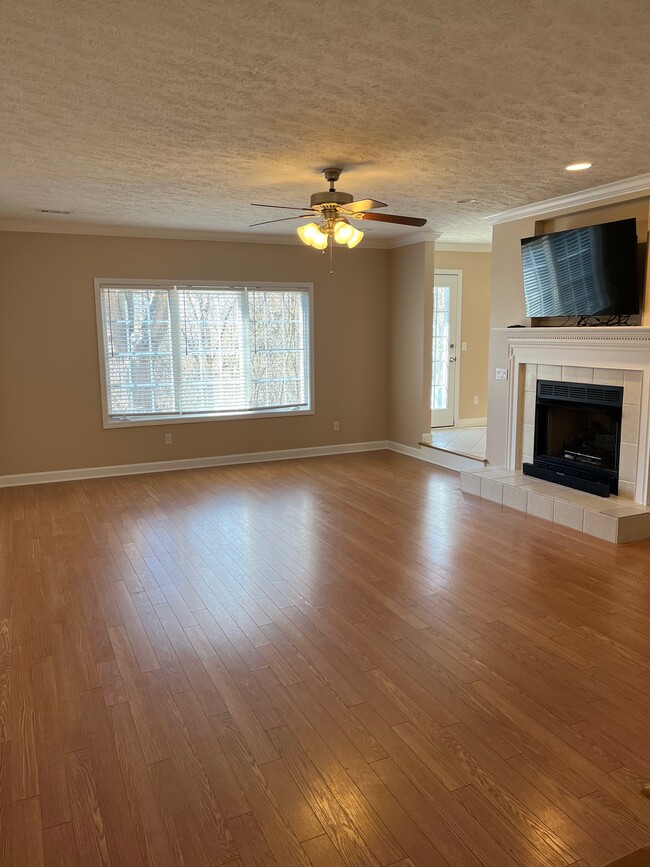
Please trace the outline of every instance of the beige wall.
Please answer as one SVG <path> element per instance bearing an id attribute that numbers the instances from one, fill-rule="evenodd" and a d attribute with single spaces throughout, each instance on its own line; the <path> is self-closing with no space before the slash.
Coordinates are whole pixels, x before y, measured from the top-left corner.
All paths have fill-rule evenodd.
<path id="1" fill-rule="evenodd" d="M 335 274 L 330 276 L 327 256 L 299 246 L 7 232 L 0 234 L 0 291 L 3 299 L 0 326 L 0 475 L 201 457 L 387 439 L 388 431 L 388 355 L 389 251 L 368 249 L 335 252 Z M 315 416 L 204 422 L 106 430 L 102 426 L 93 282 L 95 277 L 314 282 L 315 361 Z M 163 445 L 164 433 L 173 433 L 174 445 Z M 333 420 L 340 420 L 340 432 L 333 432 Z"/>
<path id="2" fill-rule="evenodd" d="M 487 414 L 489 331 L 491 253 L 445 251 L 435 250 L 435 270 L 461 270 L 462 277 L 461 342 L 467 342 L 467 352 L 457 351 L 460 363 L 460 398 L 456 416 L 461 419 L 485 418 Z M 474 405 L 473 398 L 476 394 L 479 398 L 479 405 Z"/>
<path id="3" fill-rule="evenodd" d="M 495 225 L 493 229 L 490 307 L 490 329 L 500 328 L 515 324 L 530 326 L 530 321 L 525 315 L 520 245 L 520 239 L 550 230 L 555 230 L 636 216 L 639 241 L 646 240 L 650 199 L 648 193 L 632 197 L 618 197 L 588 209 L 583 209 L 575 213 L 561 212 L 546 214 L 543 218 L 534 216 Z M 508 382 L 495 380 L 495 368 L 508 366 L 506 335 L 491 332 L 488 368 L 488 409 L 487 458 L 492 465 L 503 466 L 506 460 L 506 431 L 508 400 Z M 644 324 L 650 324 L 650 299 L 646 291 Z"/>
<path id="4" fill-rule="evenodd" d="M 432 291 L 434 276 L 434 242 L 424 242 L 400 247 L 390 252 L 390 370 L 389 393 L 389 439 L 414 448 L 430 426 L 431 357 L 432 345 Z"/>

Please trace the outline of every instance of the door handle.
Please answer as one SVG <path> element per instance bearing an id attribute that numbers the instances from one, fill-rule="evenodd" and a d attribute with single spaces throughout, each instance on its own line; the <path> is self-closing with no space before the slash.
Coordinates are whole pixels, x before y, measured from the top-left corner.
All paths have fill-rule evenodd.
<path id="1" fill-rule="evenodd" d="M 456 362 L 456 360 L 457 360 L 455 356 L 451 356 L 449 359 L 449 362 Z"/>

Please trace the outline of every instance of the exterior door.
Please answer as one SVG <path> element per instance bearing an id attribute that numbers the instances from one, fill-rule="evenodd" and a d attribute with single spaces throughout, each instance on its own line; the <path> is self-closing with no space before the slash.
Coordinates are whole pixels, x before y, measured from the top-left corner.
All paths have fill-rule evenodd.
<path id="1" fill-rule="evenodd" d="M 436 272 L 433 293 L 433 330 L 432 363 L 431 427 L 452 426 L 455 421 L 456 383 L 458 372 L 458 335 L 457 330 L 458 320 L 459 274 Z"/>

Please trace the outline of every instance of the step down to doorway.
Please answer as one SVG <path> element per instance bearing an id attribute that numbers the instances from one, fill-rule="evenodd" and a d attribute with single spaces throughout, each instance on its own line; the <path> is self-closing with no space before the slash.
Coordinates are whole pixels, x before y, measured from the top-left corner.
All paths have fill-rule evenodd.
<path id="1" fill-rule="evenodd" d="M 429 442 L 423 441 L 418 445 L 431 451 L 430 462 L 443 467 L 455 470 L 459 472 L 470 472 L 482 470 L 487 466 L 487 460 L 479 457 L 461 452 L 435 446 Z"/>

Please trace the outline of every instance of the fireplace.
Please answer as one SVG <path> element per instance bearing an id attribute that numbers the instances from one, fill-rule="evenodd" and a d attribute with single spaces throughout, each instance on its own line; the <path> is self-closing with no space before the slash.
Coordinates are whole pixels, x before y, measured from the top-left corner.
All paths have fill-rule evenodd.
<path id="1" fill-rule="evenodd" d="M 605 497 L 618 492 L 623 396 L 623 387 L 539 379 L 537 383 L 536 395 L 533 463 L 523 463 L 524 474 Z"/>

